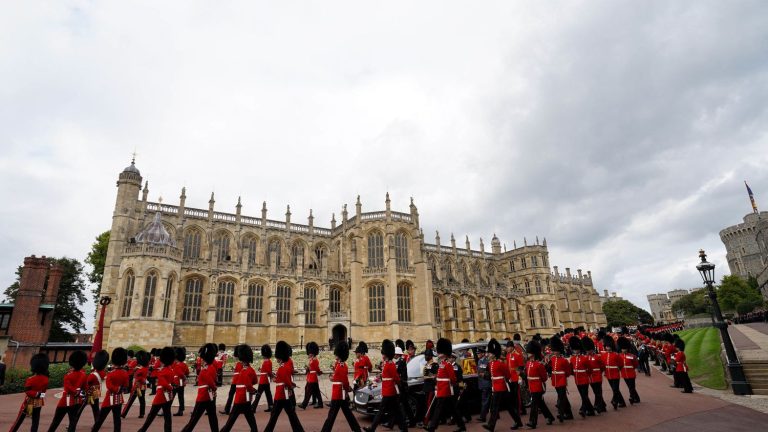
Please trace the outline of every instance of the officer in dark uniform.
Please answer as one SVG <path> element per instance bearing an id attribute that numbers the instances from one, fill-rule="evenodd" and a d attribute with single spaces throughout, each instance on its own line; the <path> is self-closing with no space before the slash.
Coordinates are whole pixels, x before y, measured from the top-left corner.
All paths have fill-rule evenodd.
<path id="1" fill-rule="evenodd" d="M 477 369 L 478 389 L 480 390 L 481 400 L 481 409 L 479 419 L 480 422 L 485 423 L 488 412 L 489 412 L 492 392 L 488 357 L 486 356 L 485 347 L 481 347 L 477 349 L 478 358 Z"/>

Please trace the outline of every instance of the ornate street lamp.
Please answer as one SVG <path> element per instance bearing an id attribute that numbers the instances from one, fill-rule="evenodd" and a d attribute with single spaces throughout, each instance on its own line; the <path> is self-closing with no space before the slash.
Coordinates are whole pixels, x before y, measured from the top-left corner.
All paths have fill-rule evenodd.
<path id="1" fill-rule="evenodd" d="M 715 276 L 715 265 L 706 261 L 706 254 L 703 249 L 698 252 L 701 261 L 696 267 L 700 273 L 708 291 L 708 296 L 711 301 L 715 324 L 714 324 L 720 331 L 721 338 L 725 347 L 727 359 L 727 365 L 731 379 L 733 393 L 739 395 L 747 395 L 752 394 L 751 387 L 747 381 L 741 364 L 737 356 L 731 339 L 729 335 L 727 323 L 724 321 L 714 288 Z"/>

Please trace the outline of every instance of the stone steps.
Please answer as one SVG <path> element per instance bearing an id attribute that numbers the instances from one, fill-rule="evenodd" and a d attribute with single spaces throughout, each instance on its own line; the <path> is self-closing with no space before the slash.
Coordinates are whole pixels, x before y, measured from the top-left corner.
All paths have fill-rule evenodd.
<path id="1" fill-rule="evenodd" d="M 749 383 L 752 389 L 753 394 L 758 395 L 768 395 L 768 361 L 748 360 L 743 363 L 744 372 Z"/>

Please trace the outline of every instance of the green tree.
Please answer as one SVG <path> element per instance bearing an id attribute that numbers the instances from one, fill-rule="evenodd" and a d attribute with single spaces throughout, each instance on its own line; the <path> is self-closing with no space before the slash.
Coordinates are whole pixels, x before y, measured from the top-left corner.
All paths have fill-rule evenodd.
<path id="1" fill-rule="evenodd" d="M 602 308 L 606 316 L 608 326 L 612 327 L 616 326 L 635 325 L 639 323 L 646 324 L 652 324 L 654 320 L 650 313 L 643 309 L 636 306 L 632 303 L 626 300 L 612 300 L 604 303 Z"/>
<path id="2" fill-rule="evenodd" d="M 673 303 L 671 307 L 673 312 L 676 314 L 682 312 L 684 315 L 689 316 L 701 313 L 708 313 L 709 301 L 706 295 L 706 290 L 701 289 L 688 294 L 682 297 Z"/>
<path id="3" fill-rule="evenodd" d="M 749 282 L 736 275 L 729 275 L 723 277 L 720 285 L 717 289 L 717 299 L 723 311 L 736 311 L 739 304 L 742 304 L 742 310 L 748 304 L 758 305 L 762 302 L 762 298 L 758 290 L 751 286 Z"/>
<path id="4" fill-rule="evenodd" d="M 98 299 L 100 298 L 100 291 L 102 283 L 110 235 L 110 231 L 105 231 L 96 237 L 95 242 L 92 244 L 91 249 L 86 258 L 85 263 L 91 266 L 91 270 L 87 275 L 90 282 L 94 285 L 92 289 L 94 303 L 98 303 Z"/>
<path id="5" fill-rule="evenodd" d="M 76 333 L 85 329 L 83 312 L 79 308 L 86 300 L 86 283 L 83 276 L 84 271 L 83 266 L 77 259 L 66 258 L 49 258 L 52 264 L 57 262 L 62 268 L 63 272 L 57 298 L 49 341 L 54 342 L 66 342 L 73 341 L 72 333 Z M 4 291 L 5 298 L 15 300 L 17 294 L 21 277 L 22 267 L 18 267 L 16 272 L 17 280 Z"/>

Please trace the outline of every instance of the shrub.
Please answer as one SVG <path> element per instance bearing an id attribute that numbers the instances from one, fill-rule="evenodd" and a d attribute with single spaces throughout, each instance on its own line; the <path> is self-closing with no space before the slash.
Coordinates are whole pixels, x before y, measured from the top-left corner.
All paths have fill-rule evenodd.
<path id="1" fill-rule="evenodd" d="M 147 351 L 144 347 L 137 345 L 131 345 L 126 348 L 126 350 L 131 350 L 135 352 L 133 353 L 137 353 L 140 351 Z"/>
<path id="2" fill-rule="evenodd" d="M 17 368 L 13 368 L 6 371 L 6 380 L 4 385 L 0 387 L 0 394 L 6 394 L 19 393 L 24 391 L 24 384 L 26 379 L 31 376 L 31 372 L 27 369 Z M 49 388 L 55 388 L 62 387 L 64 375 L 69 371 L 69 366 L 66 362 L 59 364 L 52 364 L 49 368 Z"/>

